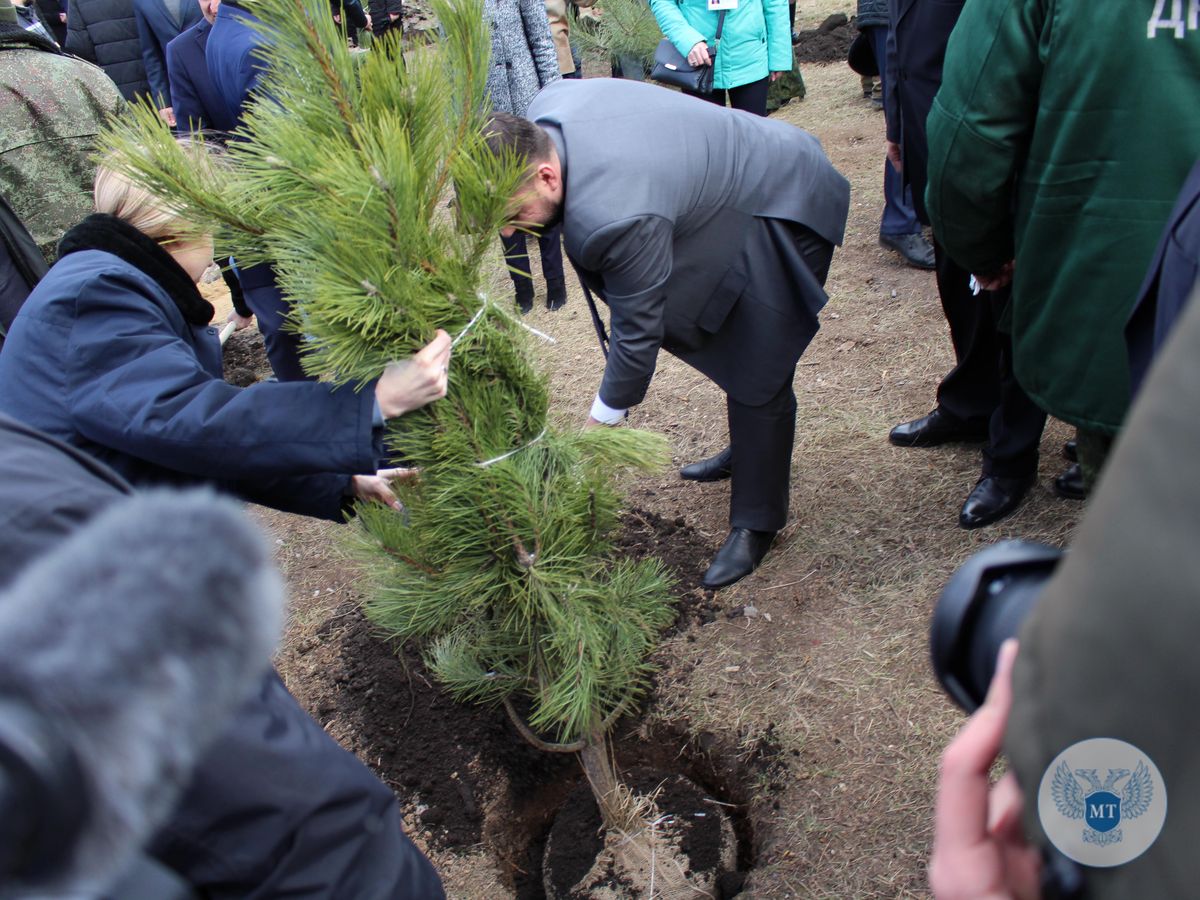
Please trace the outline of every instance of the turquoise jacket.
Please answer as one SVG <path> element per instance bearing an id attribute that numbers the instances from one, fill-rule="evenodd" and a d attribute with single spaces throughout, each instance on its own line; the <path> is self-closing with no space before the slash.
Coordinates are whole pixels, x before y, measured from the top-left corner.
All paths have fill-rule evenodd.
<path id="1" fill-rule="evenodd" d="M 787 0 L 741 0 L 737 8 L 727 11 L 714 73 L 714 87 L 720 89 L 737 87 L 763 79 L 772 71 L 792 72 L 793 61 Z M 694 45 L 702 40 L 714 46 L 719 13 L 707 10 L 707 0 L 650 0 L 650 6 L 664 34 L 685 58 Z"/>

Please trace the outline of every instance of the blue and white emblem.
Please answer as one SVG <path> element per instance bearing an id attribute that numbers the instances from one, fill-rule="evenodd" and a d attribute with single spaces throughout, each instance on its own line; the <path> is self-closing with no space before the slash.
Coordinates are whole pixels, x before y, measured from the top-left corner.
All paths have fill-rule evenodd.
<path id="1" fill-rule="evenodd" d="M 1047 835 L 1059 850 L 1074 861 L 1093 866 L 1120 865 L 1137 857 L 1153 843 L 1162 827 L 1166 812 L 1166 792 L 1161 775 L 1152 761 L 1133 745 L 1113 739 L 1101 738 L 1077 743 L 1062 753 L 1045 772 L 1039 792 L 1039 814 Z"/>

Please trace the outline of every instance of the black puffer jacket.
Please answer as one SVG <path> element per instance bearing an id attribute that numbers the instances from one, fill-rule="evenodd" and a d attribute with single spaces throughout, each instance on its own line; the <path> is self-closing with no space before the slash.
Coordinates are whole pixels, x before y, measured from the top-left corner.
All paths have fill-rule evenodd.
<path id="1" fill-rule="evenodd" d="M 888 6 L 887 0 L 858 0 L 857 13 L 857 24 L 859 28 L 875 26 L 887 26 L 889 21 Z"/>
<path id="2" fill-rule="evenodd" d="M 71 0 L 68 12 L 67 50 L 102 67 L 106 73 L 116 84 L 126 100 L 133 101 L 142 95 L 149 94 L 150 90 L 144 67 L 132 0 Z"/>

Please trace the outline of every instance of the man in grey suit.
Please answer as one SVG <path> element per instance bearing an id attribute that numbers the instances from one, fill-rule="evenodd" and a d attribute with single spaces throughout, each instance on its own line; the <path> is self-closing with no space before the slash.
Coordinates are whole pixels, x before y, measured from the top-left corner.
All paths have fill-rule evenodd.
<path id="1" fill-rule="evenodd" d="M 818 328 L 818 314 L 827 299 L 823 286 L 835 244 L 842 242 L 849 201 L 849 183 L 832 167 L 814 137 L 791 125 L 726 109 L 648 83 L 598 79 L 555 82 L 537 96 L 524 119 L 494 113 L 487 140 L 494 151 L 511 150 L 529 162 L 529 178 L 514 201 L 517 208 L 509 228 L 562 225 L 565 249 L 586 283 L 611 307 L 611 346 L 602 382 L 588 424 L 616 424 L 645 396 L 661 346 L 710 378 L 726 392 L 731 446 L 713 459 L 684 468 L 682 477 L 708 481 L 732 476 L 731 532 L 703 578 L 707 588 L 729 585 L 753 571 L 786 521 L 796 405 L 792 384 L 796 362 Z"/>

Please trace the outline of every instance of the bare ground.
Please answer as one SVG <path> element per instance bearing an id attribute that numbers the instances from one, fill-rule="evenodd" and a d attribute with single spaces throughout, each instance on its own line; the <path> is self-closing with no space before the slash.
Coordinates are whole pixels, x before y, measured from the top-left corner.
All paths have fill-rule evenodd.
<path id="1" fill-rule="evenodd" d="M 907 268 L 876 243 L 882 197 L 883 117 L 862 99 L 858 77 L 841 64 L 805 67 L 808 96 L 776 114 L 815 133 L 854 188 L 846 245 L 835 254 L 821 331 L 803 358 L 796 379 L 799 408 L 789 524 L 759 572 L 710 601 L 702 597 L 657 652 L 657 688 L 641 719 L 622 725 L 621 741 L 667 735 L 689 754 L 720 753 L 744 817 L 744 862 L 752 868 L 742 897 L 923 897 L 937 756 L 961 720 L 932 679 L 927 660 L 927 622 L 933 600 L 952 571 L 973 551 L 1000 538 L 1023 537 L 1064 544 L 1082 508 L 1054 498 L 1049 489 L 1068 430 L 1055 422 L 1046 430 L 1039 483 L 1016 516 L 980 533 L 957 528 L 957 508 L 978 476 L 979 449 L 900 450 L 885 441 L 892 424 L 928 411 L 952 354 L 931 274 Z M 512 897 L 523 865 L 487 827 L 475 845 L 448 847 L 428 818 L 422 791 L 402 780 L 404 760 L 384 760 L 362 733 L 365 711 L 385 714 L 394 708 L 399 729 L 421 728 L 414 698 L 389 696 L 379 679 L 348 696 L 344 689 L 355 665 L 345 641 L 358 634 L 359 575 L 335 550 L 337 527 L 261 510 L 293 592 L 293 620 L 278 662 L 288 684 L 328 730 L 397 788 L 412 834 L 434 859 L 453 898 Z M 658 430 L 670 437 L 678 465 L 711 454 L 726 440 L 723 397 L 704 378 L 664 354 L 647 400 L 632 415 L 630 425 Z M 586 308 L 577 290 L 563 312 L 535 309 L 529 321 L 559 339 L 543 349 L 561 423 L 582 423 L 603 366 Z M 685 484 L 669 472 L 630 484 L 630 506 L 688 527 L 655 540 L 686 542 L 695 560 L 692 582 L 726 532 L 727 486 Z M 827 1 L 802 12 L 802 27 L 810 27 L 839 6 Z M 505 782 L 477 801 L 484 812 L 515 793 Z M 758 618 L 720 615 L 746 603 L 756 606 Z M 396 684 L 416 684 L 420 671 L 401 667 Z M 497 253 L 494 291 L 509 290 Z M 467 747 L 475 768 L 486 767 L 481 749 Z"/>

